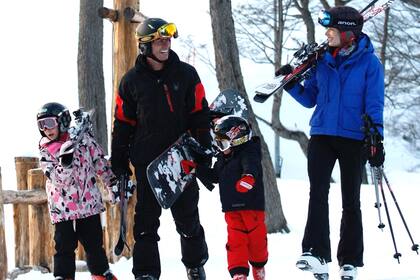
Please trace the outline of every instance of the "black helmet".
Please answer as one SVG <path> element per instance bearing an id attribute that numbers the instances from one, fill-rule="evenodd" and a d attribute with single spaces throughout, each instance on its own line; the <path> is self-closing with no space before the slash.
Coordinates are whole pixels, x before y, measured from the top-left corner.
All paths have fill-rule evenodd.
<path id="1" fill-rule="evenodd" d="M 42 106 L 39 110 L 37 114 L 37 120 L 38 120 L 50 117 L 55 117 L 57 120 L 59 127 L 59 129 L 60 133 L 65 132 L 69 129 L 71 121 L 71 117 L 68 109 L 64 106 L 59 103 L 53 102 L 49 103 L 47 103 Z M 40 129 L 41 136 L 45 136 L 44 132 Z"/>
<path id="2" fill-rule="evenodd" d="M 143 55 L 148 56 L 151 54 L 151 42 L 160 38 L 169 38 L 173 37 L 177 39 L 178 35 L 177 29 L 174 23 L 169 23 L 163 19 L 157 18 L 149 18 L 144 21 L 137 26 L 136 31 L 136 36 L 139 43 L 139 49 Z"/>
<path id="3" fill-rule="evenodd" d="M 215 141 L 218 147 L 222 151 L 224 151 L 231 147 L 237 146 L 243 144 L 251 139 L 252 133 L 250 127 L 248 123 L 244 118 L 237 116 L 232 115 L 228 115 L 221 118 L 216 121 L 214 126 L 213 131 L 215 135 Z"/>
<path id="4" fill-rule="evenodd" d="M 355 9 L 351 7 L 347 6 L 336 6 L 338 7 L 333 7 L 327 10 L 321 11 L 318 18 L 318 22 L 325 27 L 330 27 L 337 28 L 341 32 L 352 31 L 356 39 L 360 35 L 363 27 L 364 20 L 362 15 Z"/>

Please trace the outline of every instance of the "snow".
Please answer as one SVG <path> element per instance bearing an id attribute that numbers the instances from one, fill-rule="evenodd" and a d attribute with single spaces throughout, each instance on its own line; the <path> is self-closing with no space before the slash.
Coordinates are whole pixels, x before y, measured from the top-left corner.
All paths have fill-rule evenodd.
<path id="1" fill-rule="evenodd" d="M 34 118 L 39 107 L 46 102 L 55 101 L 61 102 L 73 110 L 77 109 L 77 55 L 78 1 L 59 1 L 51 0 L 37 1 L 25 0 L 21 1 L 7 1 L 3 3 L 3 10 L 20 10 L 20 18 L 33 18 L 33 11 L 48 11 L 34 21 L 16 21 L 12 13 L 5 13 L 0 20 L 0 28 L 3 36 L 9 44 L 0 44 L 2 87 L 5 101 L 0 114 L 2 134 L 0 141 L 0 163 L 4 189 L 15 189 L 16 182 L 13 158 L 17 156 L 36 156 L 39 137 Z M 314 279 L 311 275 L 295 268 L 295 262 L 300 253 L 300 246 L 305 224 L 308 198 L 308 186 L 305 157 L 296 142 L 281 139 L 281 155 L 284 159 L 281 179 L 277 180 L 283 208 L 291 232 L 287 234 L 272 234 L 268 236 L 270 257 L 266 267 L 267 279 Z M 402 255 L 400 264 L 393 258 L 394 250 L 384 209 L 382 207 L 382 220 L 386 225 L 383 232 L 377 228 L 378 222 L 377 210 L 373 206 L 375 202 L 373 185 L 363 185 L 361 194 L 364 226 L 365 255 L 365 266 L 359 270 L 359 280 L 407 280 L 420 279 L 419 265 L 420 257 L 411 250 L 411 243 L 391 197 L 387 196 L 398 249 Z M 399 138 L 385 135 L 386 171 L 415 242 L 420 243 L 420 225 L 418 221 L 420 189 L 419 156 Z M 211 28 L 207 1 L 186 0 L 168 4 L 168 0 L 141 0 L 141 10 L 151 17 L 161 17 L 176 23 L 180 31 L 180 39 L 173 41 L 173 47 L 183 60 L 191 53 L 180 48 L 180 40 L 191 35 L 196 44 L 211 42 Z M 220 280 L 229 279 L 225 251 L 226 229 L 217 190 L 210 192 L 203 187 L 200 193 L 200 215 L 206 234 L 210 257 L 205 269 L 209 280 Z M 161 280 L 186 279 L 185 270 L 181 262 L 179 239 L 169 210 L 164 210 L 161 219 L 160 237 L 160 253 L 163 266 Z M 287 127 L 301 130 L 308 134 L 309 128 L 308 123 L 312 111 L 304 108 L 295 102 L 286 94 L 283 98 L 283 105 L 281 109 L 281 119 Z M 272 66 L 257 65 L 243 58 L 241 64 L 245 83 L 251 100 L 255 87 L 271 78 L 273 74 Z M 340 187 L 332 183 L 330 197 L 331 238 L 334 257 L 338 239 L 341 210 Z M 104 68 L 107 97 L 107 110 L 109 113 L 112 90 L 111 59 L 111 23 L 104 21 Z M 208 100 L 213 100 L 219 92 L 215 75 L 197 58 L 189 62 L 195 65 L 205 86 Z M 14 268 L 12 205 L 6 205 L 6 241 L 8 245 L 9 272 Z M 131 279 L 131 259 L 122 259 L 110 267 L 121 280 Z M 264 103 L 252 103 L 254 112 L 265 119 L 270 120 L 272 99 Z M 259 125 L 273 156 L 274 133 L 264 124 Z M 52 275 L 33 271 L 17 279 L 53 279 Z M 337 279 L 338 267 L 335 258 L 330 267 L 331 279 Z M 81 272 L 76 274 L 78 280 L 89 279 L 88 272 Z M 332 174 L 335 180 L 340 181 L 337 167 Z M 104 6 L 112 8 L 112 1 L 104 0 Z M 52 13 L 65 9 L 65 13 Z M 176 11 L 189 11 L 188 15 Z"/>
<path id="2" fill-rule="evenodd" d="M 382 208 L 382 220 L 385 225 L 384 232 L 377 228 L 378 222 L 377 210 L 374 206 L 375 200 L 374 189 L 372 185 L 363 185 L 361 190 L 364 231 L 365 253 L 365 266 L 359 269 L 358 275 L 360 280 L 409 280 L 420 279 L 420 273 L 418 269 L 420 258 L 411 248 L 412 244 L 398 214 L 388 191 L 386 190 L 388 207 L 392 210 L 390 214 L 398 250 L 402 255 L 400 264 L 393 258 L 394 250 L 384 209 Z M 278 184 L 281 195 L 283 210 L 288 222 L 291 232 L 287 234 L 276 233 L 268 235 L 269 260 L 266 267 L 267 279 L 313 279 L 310 273 L 300 271 L 294 265 L 301 252 L 300 246 L 306 220 L 306 215 L 308 196 L 308 183 L 304 180 L 279 179 Z M 226 238 L 226 228 L 219 200 L 219 195 L 217 190 L 210 192 L 202 186 L 200 193 L 200 218 L 206 234 L 210 257 L 205 267 L 207 279 L 230 279 L 227 269 L 227 265 L 225 249 Z M 415 242 L 419 243 L 420 233 L 420 223 L 418 223 L 418 206 L 416 202 L 420 196 L 420 174 L 392 172 L 387 175 Z M 169 210 L 164 210 L 161 219 L 161 226 L 159 232 L 161 239 L 159 243 L 162 267 L 161 280 L 174 279 L 174 274 L 179 279 L 186 279 L 185 270 L 181 261 L 179 239 Z M 331 239 L 334 257 L 338 239 L 341 210 L 340 187 L 336 184 L 332 184 L 330 196 L 330 213 Z M 111 269 L 119 279 L 132 279 L 131 271 L 132 259 L 122 258 L 115 264 L 111 264 Z M 42 280 L 53 279 L 52 274 L 42 274 L 34 271 L 16 278 L 20 280 L 38 279 Z M 338 266 L 335 257 L 330 265 L 330 273 L 331 279 L 338 279 Z M 75 275 L 78 280 L 90 279 L 87 272 L 79 272 Z"/>

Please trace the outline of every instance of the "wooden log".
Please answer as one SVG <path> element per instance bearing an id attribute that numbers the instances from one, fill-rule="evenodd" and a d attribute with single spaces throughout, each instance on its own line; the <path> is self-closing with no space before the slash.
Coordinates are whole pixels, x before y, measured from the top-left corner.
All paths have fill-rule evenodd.
<path id="1" fill-rule="evenodd" d="M 98 9 L 98 16 L 102 18 L 106 18 L 113 22 L 114 22 L 118 21 L 119 15 L 118 11 L 116 10 L 109 9 L 105 7 L 102 7 Z"/>
<path id="2" fill-rule="evenodd" d="M 20 267 L 29 264 L 29 246 L 27 246 L 27 241 L 29 240 L 28 225 L 28 205 L 14 205 L 13 209 L 14 211 L 15 242 L 15 267 Z M 27 174 L 28 170 L 33 168 L 37 168 L 39 164 L 38 162 L 38 158 L 34 157 L 15 157 L 15 163 L 17 182 L 17 186 L 18 190 L 27 190 Z"/>
<path id="3" fill-rule="evenodd" d="M 140 23 L 147 19 L 148 17 L 141 13 L 142 12 L 137 11 L 131 7 L 128 7 L 124 9 L 124 17 L 126 21 L 133 23 Z"/>
<path id="4" fill-rule="evenodd" d="M 5 229 L 4 214 L 3 199 L 1 195 L 0 197 L 0 279 L 6 279 L 7 273 L 7 252 L 5 236 Z M 1 167 L 0 169 L 0 194 L 2 190 L 2 184 Z"/>
<path id="5" fill-rule="evenodd" d="M 53 233 L 54 231 L 49 214 L 47 203 L 42 203 L 44 204 L 29 205 L 28 209 L 29 221 L 29 265 L 34 266 L 40 266 L 48 268 L 52 271 L 54 248 Z M 40 168 L 36 169 L 32 169 L 28 171 L 28 189 L 33 190 L 37 189 L 44 190 L 46 178 Z"/>
<path id="6" fill-rule="evenodd" d="M 3 190 L 2 195 L 4 205 L 5 204 L 42 204 L 47 202 L 47 196 L 45 190 L 41 189 L 36 189 L 34 190 L 23 190 L 19 191 L 7 190 Z"/>

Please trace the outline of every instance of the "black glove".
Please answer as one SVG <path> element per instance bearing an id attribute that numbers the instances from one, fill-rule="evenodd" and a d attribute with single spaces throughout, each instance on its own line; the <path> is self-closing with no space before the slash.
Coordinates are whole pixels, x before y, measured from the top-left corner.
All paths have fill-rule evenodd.
<path id="1" fill-rule="evenodd" d="M 384 149 L 383 144 L 382 142 L 379 142 L 374 145 L 369 145 L 368 148 L 368 158 L 369 164 L 373 167 L 380 167 L 383 165 L 385 158 L 385 153 Z"/>
<path id="2" fill-rule="evenodd" d="M 284 76 L 292 73 L 294 69 L 293 68 L 290 64 L 287 64 L 280 67 L 280 68 L 275 71 L 275 75 L 276 77 L 281 75 Z"/>

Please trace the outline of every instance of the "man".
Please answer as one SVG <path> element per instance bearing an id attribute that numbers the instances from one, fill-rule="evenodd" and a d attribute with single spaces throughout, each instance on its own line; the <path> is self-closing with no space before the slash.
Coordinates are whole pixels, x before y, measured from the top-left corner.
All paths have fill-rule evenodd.
<path id="1" fill-rule="evenodd" d="M 374 53 L 373 47 L 368 36 L 362 32 L 363 18 L 355 8 L 345 7 L 335 7 L 321 13 L 318 22 L 327 29 L 328 50 L 319 61 L 304 85 L 294 82 L 287 84 L 285 88 L 299 103 L 308 108 L 316 106 L 310 122 L 311 128 L 311 136 L 308 147 L 308 172 L 310 183 L 310 195 L 307 222 L 302 243 L 303 254 L 297 262 L 298 268 L 312 272 L 317 279 L 328 279 L 328 262 L 331 262 L 331 250 L 329 232 L 329 214 L 328 197 L 331 173 L 337 159 L 340 165 L 342 202 L 342 217 L 337 255 L 341 279 L 356 279 L 356 268 L 363 266 L 363 233 L 360 203 L 360 190 L 362 178 L 362 171 L 367 155 L 371 166 L 381 166 L 384 161 L 384 150 L 381 142 L 376 143 L 376 153 L 368 155 L 362 154 L 365 135 L 361 129 L 363 125 L 362 116 L 366 114 L 370 116 L 380 134 L 378 139 L 383 139 L 384 77 L 383 67 Z"/>
<path id="2" fill-rule="evenodd" d="M 211 147 L 210 122 L 209 111 L 203 86 L 194 67 L 181 61 L 175 52 L 171 50 L 171 39 L 178 36 L 176 25 L 159 18 L 149 18 L 139 25 L 136 31 L 140 52 L 134 67 L 127 72 L 121 80 L 116 98 L 115 118 L 112 139 L 112 168 L 117 176 L 130 172 L 129 161 L 134 165 L 138 187 L 134 230 L 133 273 L 136 279 L 160 279 L 161 269 L 158 245 L 159 237 L 157 233 L 160 223 L 161 208 L 151 190 L 146 177 L 146 169 L 149 163 L 174 142 L 183 133 L 187 131 L 205 147 Z M 205 279 L 204 265 L 209 257 L 203 229 L 200 223 L 197 204 L 199 199 L 198 186 L 195 182 L 188 186 L 171 208 L 172 213 L 181 241 L 182 261 L 186 267 L 188 279 Z M 202 160 L 208 163 L 208 158 Z"/>

